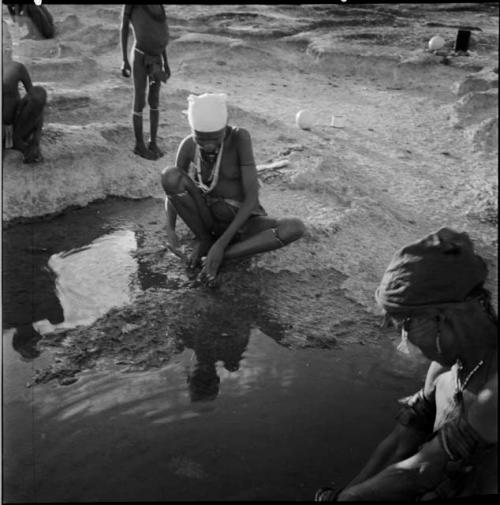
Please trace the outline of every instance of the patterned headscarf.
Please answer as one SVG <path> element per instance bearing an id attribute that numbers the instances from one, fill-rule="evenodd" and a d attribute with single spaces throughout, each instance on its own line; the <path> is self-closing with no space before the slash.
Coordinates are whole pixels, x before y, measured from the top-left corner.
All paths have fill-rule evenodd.
<path id="1" fill-rule="evenodd" d="M 376 301 L 390 314 L 411 312 L 441 305 L 456 304 L 464 301 L 473 290 L 482 286 L 486 279 L 488 271 L 484 260 L 474 252 L 474 246 L 467 233 L 460 233 L 447 228 L 443 228 L 438 231 L 397 251 L 389 264 L 375 293 Z"/>

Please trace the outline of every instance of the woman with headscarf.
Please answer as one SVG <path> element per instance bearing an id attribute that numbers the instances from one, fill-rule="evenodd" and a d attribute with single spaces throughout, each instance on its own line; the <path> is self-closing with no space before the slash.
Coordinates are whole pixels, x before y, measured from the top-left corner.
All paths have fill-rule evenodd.
<path id="1" fill-rule="evenodd" d="M 497 493 L 497 316 L 491 305 L 489 292 L 484 286 L 487 276 L 487 267 L 482 258 L 474 252 L 473 244 L 467 234 L 445 228 L 403 248 L 394 255 L 376 292 L 376 299 L 384 310 L 386 319 L 402 330 L 402 341 L 398 349 L 410 353 L 420 350 L 431 362 L 424 385 L 416 394 L 401 400 L 397 426 L 377 448 L 361 472 L 342 490 L 322 488 L 316 493 L 316 501 L 397 500 L 413 501 Z"/>
<path id="2" fill-rule="evenodd" d="M 168 167 L 163 171 L 161 182 L 166 195 L 165 206 L 167 214 L 167 232 L 169 249 L 183 257 L 175 231 L 176 216 L 180 216 L 196 237 L 196 244 L 187 262 L 193 268 L 204 262 L 200 277 L 209 284 L 213 283 L 223 260 L 243 257 L 280 248 L 300 238 L 304 232 L 304 224 L 297 218 L 278 219 L 268 216 L 259 201 L 259 185 L 250 134 L 246 129 L 228 125 L 227 96 L 221 93 L 188 96 L 188 119 L 192 131 L 180 144 L 177 154 L 175 166 Z"/>

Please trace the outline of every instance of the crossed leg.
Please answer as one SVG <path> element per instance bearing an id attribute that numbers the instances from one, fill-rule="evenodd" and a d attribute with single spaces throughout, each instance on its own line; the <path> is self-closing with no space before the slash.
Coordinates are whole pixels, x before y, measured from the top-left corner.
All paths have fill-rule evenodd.
<path id="1" fill-rule="evenodd" d="M 212 233 L 214 222 L 210 209 L 201 195 L 199 190 L 188 175 L 175 167 L 168 167 L 163 171 L 161 180 L 163 188 L 170 202 L 182 219 L 194 234 L 196 238 L 196 243 L 189 259 L 189 265 L 193 267 L 198 265 L 202 257 L 206 255 L 214 241 L 214 237 Z"/>

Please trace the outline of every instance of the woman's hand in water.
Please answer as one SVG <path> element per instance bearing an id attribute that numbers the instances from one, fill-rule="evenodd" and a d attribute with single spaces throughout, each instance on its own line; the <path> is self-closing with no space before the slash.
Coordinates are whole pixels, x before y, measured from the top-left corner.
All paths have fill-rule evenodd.
<path id="1" fill-rule="evenodd" d="M 214 283 L 218 270 L 222 262 L 224 254 L 224 247 L 216 242 L 215 242 L 210 249 L 205 259 L 200 275 L 203 281 L 207 281 L 209 285 Z"/>

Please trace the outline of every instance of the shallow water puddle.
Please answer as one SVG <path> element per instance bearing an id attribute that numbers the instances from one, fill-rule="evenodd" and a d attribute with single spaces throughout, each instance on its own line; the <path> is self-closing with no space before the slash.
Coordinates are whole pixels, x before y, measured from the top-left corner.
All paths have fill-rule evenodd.
<path id="1" fill-rule="evenodd" d="M 265 333 L 244 307 L 231 306 L 233 320 L 214 299 L 192 328 L 207 334 L 194 335 L 187 331 L 178 342 L 179 348 L 165 365 L 145 371 L 121 371 L 105 364 L 79 374 L 78 382 L 62 387 L 54 381 L 25 388 L 35 370 L 51 362 L 58 347 L 40 352 L 36 345 L 41 333 L 90 323 L 114 306 L 127 305 L 136 295 L 159 280 L 133 255 L 141 239 L 136 222 L 149 222 L 158 210 L 157 202 L 114 202 L 97 204 L 52 221 L 11 228 L 4 237 L 4 330 L 3 334 L 4 396 L 4 495 L 7 501 L 140 501 L 258 499 L 311 500 L 316 488 L 333 480 L 343 485 L 358 471 L 379 439 L 393 426 L 397 398 L 413 392 L 419 385 L 422 371 L 398 355 L 390 342 L 325 349 L 291 349 L 279 344 L 276 334 Z M 201 293 L 183 292 L 190 301 L 200 300 Z M 216 321 L 205 325 L 205 318 L 215 310 Z"/>
<path id="2" fill-rule="evenodd" d="M 210 390 L 211 395 L 193 397 L 192 378 L 200 364 L 193 350 L 186 350 L 161 369 L 140 373 L 85 372 L 77 383 L 64 387 L 51 384 L 36 386 L 30 394 L 33 410 L 30 416 L 28 397 L 7 403 L 4 425 L 8 434 L 6 448 L 6 496 L 16 499 L 47 501 L 149 501 L 221 499 L 310 499 L 316 487 L 334 480 L 344 482 L 356 472 L 376 442 L 392 425 L 396 398 L 412 391 L 413 380 L 405 375 L 395 376 L 386 372 L 383 363 L 394 358 L 394 351 L 388 348 L 380 354 L 374 366 L 372 353 L 360 347 L 344 351 L 307 349 L 294 351 L 283 347 L 257 329 L 253 329 L 236 369 L 228 371 L 222 358 L 214 363 L 218 385 Z"/>
<path id="3" fill-rule="evenodd" d="M 63 327 L 71 327 L 90 324 L 113 307 L 121 307 L 132 301 L 133 295 L 141 290 L 138 278 L 138 262 L 129 254 L 138 248 L 134 232 L 129 230 L 118 230 L 97 239 L 87 246 L 77 249 L 55 254 L 48 259 L 48 266 L 55 276 L 56 294 L 63 309 L 64 319 Z"/>
<path id="4" fill-rule="evenodd" d="M 100 202 L 83 209 L 70 211 L 63 216 L 42 222 L 18 225 L 3 231 L 3 328 L 16 328 L 13 345 L 27 360 L 37 356 L 34 344 L 40 336 L 50 332 L 90 324 L 113 307 L 121 307 L 130 302 L 144 287 L 144 277 L 149 281 L 148 273 L 132 254 L 137 248 L 137 227 L 130 210 L 136 208 L 139 212 L 154 215 L 155 203 L 151 201 L 134 203 L 113 200 L 109 202 Z"/>

